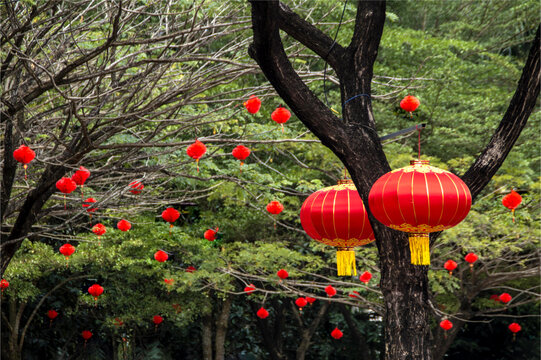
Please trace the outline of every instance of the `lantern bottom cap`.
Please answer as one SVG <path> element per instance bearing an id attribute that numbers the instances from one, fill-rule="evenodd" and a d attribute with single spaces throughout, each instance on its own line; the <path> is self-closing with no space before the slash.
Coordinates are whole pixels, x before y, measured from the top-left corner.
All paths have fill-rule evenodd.
<path id="1" fill-rule="evenodd" d="M 352 250 L 344 250 L 344 248 L 339 248 L 336 253 L 337 257 L 337 268 L 338 276 L 346 276 L 357 275 L 356 269 L 355 256 L 355 252 Z"/>
<path id="2" fill-rule="evenodd" d="M 411 263 L 414 265 L 430 265 L 429 237 L 429 234 L 425 233 L 411 233 L 409 236 L 409 242 L 411 257 Z"/>

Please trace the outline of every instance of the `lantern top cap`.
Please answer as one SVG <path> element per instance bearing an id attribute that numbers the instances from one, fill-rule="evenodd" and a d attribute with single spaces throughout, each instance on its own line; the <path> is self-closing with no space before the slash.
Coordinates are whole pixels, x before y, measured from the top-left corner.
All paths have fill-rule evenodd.
<path id="1" fill-rule="evenodd" d="M 339 179 L 337 183 L 337 185 L 348 184 L 353 184 L 353 180 L 351 179 Z"/>
<path id="2" fill-rule="evenodd" d="M 413 159 L 415 160 L 410 160 L 410 165 L 415 166 L 429 165 L 430 164 L 429 160 Z"/>

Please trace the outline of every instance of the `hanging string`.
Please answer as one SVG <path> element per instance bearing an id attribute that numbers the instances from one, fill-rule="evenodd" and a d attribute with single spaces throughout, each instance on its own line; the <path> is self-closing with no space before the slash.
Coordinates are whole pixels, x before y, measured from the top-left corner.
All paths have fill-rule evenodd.
<path id="1" fill-rule="evenodd" d="M 416 125 L 416 129 L 418 130 L 418 160 L 421 160 L 421 132 L 422 128 Z"/>

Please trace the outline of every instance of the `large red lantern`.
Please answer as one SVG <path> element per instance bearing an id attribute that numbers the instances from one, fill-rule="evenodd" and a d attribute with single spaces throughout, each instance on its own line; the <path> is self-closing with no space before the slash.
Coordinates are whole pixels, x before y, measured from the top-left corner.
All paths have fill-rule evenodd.
<path id="1" fill-rule="evenodd" d="M 247 101 L 243 103 L 243 104 L 248 111 L 249 113 L 254 114 L 258 112 L 261 106 L 261 100 L 257 97 L 255 95 L 251 95 Z"/>
<path id="2" fill-rule="evenodd" d="M 470 192 L 466 184 L 457 176 L 447 171 L 430 166 L 428 160 L 412 160 L 409 166 L 392 171 L 379 178 L 372 187 L 369 194 L 369 206 L 372 213 L 378 221 L 393 229 L 410 233 L 409 238 L 411 257 L 411 263 L 415 265 L 430 265 L 429 238 L 429 233 L 436 232 L 451 228 L 461 222 L 469 212 L 472 200 Z"/>
<path id="3" fill-rule="evenodd" d="M 339 339 L 343 336 L 343 332 L 336 327 L 331 333 L 331 335 L 334 339 L 338 340 Z"/>
<path id="4" fill-rule="evenodd" d="M 76 184 L 77 185 L 81 186 L 81 195 L 83 198 L 83 190 L 84 184 L 90 175 L 90 171 L 81 165 L 79 169 L 73 174 L 71 178 Z"/>
<path id="5" fill-rule="evenodd" d="M 420 101 L 414 96 L 408 95 L 402 99 L 400 103 L 400 107 L 404 110 L 410 113 L 410 116 L 412 116 L 412 112 L 416 110 L 420 104 Z"/>
<path id="6" fill-rule="evenodd" d="M 76 189 L 77 185 L 72 179 L 66 177 L 62 177 L 61 179 L 56 182 L 56 188 L 61 192 L 64 194 L 64 206 L 66 210 L 66 194 L 68 194 L 72 192 Z"/>
<path id="7" fill-rule="evenodd" d="M 236 159 L 240 160 L 240 172 L 242 172 L 242 166 L 244 163 L 243 161 L 249 156 L 251 152 L 250 149 L 242 145 L 239 145 L 233 149 L 232 154 Z"/>
<path id="8" fill-rule="evenodd" d="M 322 189 L 310 195 L 304 202 L 300 211 L 301 224 L 307 235 L 317 241 L 337 248 L 337 264 L 338 276 L 356 275 L 354 247 L 367 244 L 375 240 L 372 228 L 369 222 L 367 212 L 352 180 L 347 179 L 339 181 L 338 185 L 333 186 Z"/>
<path id="9" fill-rule="evenodd" d="M 94 299 L 96 307 L 97 305 L 98 297 L 104 292 L 104 288 L 98 284 L 94 284 L 88 288 L 88 292 Z"/>
<path id="10" fill-rule="evenodd" d="M 269 316 L 269 312 L 265 309 L 262 306 L 256 313 L 259 318 L 264 319 L 268 317 Z"/>
<path id="11" fill-rule="evenodd" d="M 131 223 L 126 220 L 122 219 L 117 224 L 117 228 L 122 231 L 125 232 L 131 229 Z"/>
<path id="12" fill-rule="evenodd" d="M 20 145 L 20 147 L 13 152 L 13 155 L 16 161 L 22 163 L 25 171 L 25 181 L 27 178 L 27 174 L 26 172 L 27 168 L 27 164 L 31 162 L 35 157 L 35 153 L 32 149 L 25 145 Z"/>
<path id="13" fill-rule="evenodd" d="M 511 210 L 512 214 L 512 218 L 513 224 L 515 221 L 515 209 L 521 204 L 522 200 L 522 196 L 515 191 L 513 190 L 508 194 L 502 198 L 502 204 L 506 207 Z"/>
<path id="14" fill-rule="evenodd" d="M 280 105 L 277 109 L 272 112 L 271 117 L 272 120 L 279 124 L 281 124 L 282 132 L 284 132 L 284 128 L 283 124 L 287 122 L 290 119 L 291 115 L 290 111 L 285 108 L 281 106 Z"/>
<path id="15" fill-rule="evenodd" d="M 186 151 L 189 156 L 196 160 L 197 168 L 197 172 L 199 172 L 199 159 L 205 154 L 207 149 L 205 145 L 200 141 L 196 139 L 196 141 L 192 144 L 188 146 Z"/>
<path id="16" fill-rule="evenodd" d="M 453 270 L 454 270 L 457 268 L 457 264 L 455 261 L 451 260 L 447 260 L 444 265 L 444 267 L 448 272 L 449 270 L 449 275 L 451 278 L 452 274 Z"/>

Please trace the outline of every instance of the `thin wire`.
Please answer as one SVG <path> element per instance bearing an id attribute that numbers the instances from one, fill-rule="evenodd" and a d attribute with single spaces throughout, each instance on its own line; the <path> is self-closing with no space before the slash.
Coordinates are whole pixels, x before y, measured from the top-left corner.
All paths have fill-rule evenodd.
<path id="1" fill-rule="evenodd" d="M 328 108 L 329 104 L 327 96 L 326 82 L 326 78 L 327 62 L 327 58 L 336 43 L 336 39 L 343 20 L 343 18 L 348 0 L 345 0 L 343 10 L 340 19 L 339 24 L 334 37 L 333 42 L 327 53 L 323 59 L 325 60 L 323 84 L 323 86 L 325 101 Z"/>
<path id="2" fill-rule="evenodd" d="M 418 130 L 418 160 L 421 160 L 421 132 L 422 128 L 416 125 L 416 127 Z"/>

